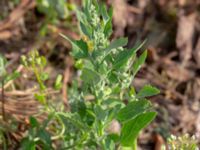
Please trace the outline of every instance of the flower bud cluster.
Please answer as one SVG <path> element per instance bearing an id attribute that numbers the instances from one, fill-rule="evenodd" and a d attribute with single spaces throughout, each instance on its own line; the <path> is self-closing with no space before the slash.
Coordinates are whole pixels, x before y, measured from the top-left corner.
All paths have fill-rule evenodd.
<path id="1" fill-rule="evenodd" d="M 106 48 L 107 44 L 108 46 L 108 41 L 103 32 L 104 31 L 98 30 L 96 31 L 94 31 L 94 44 L 95 42 L 94 46 L 95 45 L 97 50 Z"/>
<path id="2" fill-rule="evenodd" d="M 178 137 L 177 137 L 173 135 L 171 135 L 171 136 L 168 140 L 168 145 L 170 150 L 200 150 L 197 147 L 196 140 L 194 136 L 190 137 L 189 134 L 185 134 L 185 135 Z"/>
<path id="3" fill-rule="evenodd" d="M 100 19 L 96 10 L 95 6 L 93 5 L 91 5 L 89 12 L 91 15 L 91 23 L 93 27 L 97 27 L 100 21 Z"/>

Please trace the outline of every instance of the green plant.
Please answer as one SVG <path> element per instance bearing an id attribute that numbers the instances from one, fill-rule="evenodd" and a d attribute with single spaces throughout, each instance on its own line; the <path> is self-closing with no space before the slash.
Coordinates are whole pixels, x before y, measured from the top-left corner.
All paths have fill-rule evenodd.
<path id="1" fill-rule="evenodd" d="M 70 111 L 66 111 L 61 103 L 48 103 L 49 99 L 46 94 L 46 87 L 45 82 L 49 77 L 44 71 L 46 64 L 46 59 L 36 51 L 30 52 L 28 56 L 22 56 L 22 62 L 35 76 L 39 86 L 39 92 L 35 94 L 35 98 L 44 106 L 42 111 L 46 113 L 47 117 L 44 121 L 40 122 L 34 116 L 30 117 L 30 127 L 21 142 L 21 148 L 25 150 L 34 150 L 38 147 L 42 149 L 72 149 L 79 150 L 86 149 L 93 150 L 100 149 L 104 150 L 125 149 L 137 150 L 137 139 L 140 132 L 145 127 L 155 118 L 156 114 L 151 104 L 146 98 L 160 93 L 158 89 L 149 85 L 145 85 L 138 93 L 132 85 L 135 76 L 145 61 L 147 54 L 146 49 L 139 57 L 137 54 L 138 50 L 142 48 L 143 44 L 138 44 L 133 48 L 130 49 L 124 48 L 128 42 L 127 38 L 120 38 L 110 42 L 110 37 L 112 33 L 112 8 L 108 10 L 104 4 L 100 4 L 95 0 L 85 0 L 83 3 L 83 10 L 76 13 L 80 24 L 81 39 L 76 41 L 62 35 L 65 38 L 72 43 L 72 50 L 71 54 L 76 61 L 75 66 L 81 72 L 80 76 L 75 77 L 68 92 L 68 96 Z M 62 76 L 58 76 L 55 85 L 57 88 L 61 87 Z"/>
<path id="2" fill-rule="evenodd" d="M 9 81 L 14 80 L 20 76 L 19 72 L 15 71 L 10 73 L 8 73 L 6 68 L 8 64 L 8 63 L 5 57 L 3 57 L 0 53 L 0 92 L 1 110 L 0 127 L 0 146 L 1 144 L 3 149 L 7 149 L 7 143 L 8 145 L 7 138 L 7 137 L 5 133 L 7 133 L 14 130 L 13 129 L 13 128 L 6 123 L 7 119 L 7 115 L 6 115 L 4 106 L 5 102 L 4 87 Z M 12 125 L 14 126 L 14 121 L 12 121 Z"/>
<path id="3" fill-rule="evenodd" d="M 80 28 L 82 36 L 81 40 L 75 41 L 63 35 L 62 36 L 72 43 L 73 49 L 71 54 L 76 60 L 76 67 L 81 70 L 81 86 L 74 85 L 76 90 L 77 96 L 73 97 L 74 89 L 70 98 L 71 110 L 70 115 L 65 114 L 66 119 L 74 120 L 70 122 L 79 130 L 75 133 L 80 133 L 79 138 L 75 136 L 73 147 L 75 148 L 88 149 L 115 149 L 128 147 L 133 150 L 137 149 L 137 139 L 139 132 L 151 122 L 156 117 L 156 112 L 153 111 L 152 106 L 146 97 L 152 96 L 158 94 L 159 90 L 149 85 L 144 86 L 137 94 L 132 84 L 134 77 L 141 67 L 145 60 L 147 55 L 147 51 L 144 51 L 138 58 L 136 54 L 138 50 L 142 47 L 143 43 L 138 45 L 131 49 L 123 48 L 128 42 L 126 38 L 120 38 L 111 42 L 109 40 L 110 36 L 112 33 L 112 8 L 108 12 L 104 4 L 99 5 L 97 1 L 87 0 L 84 3 L 83 11 L 78 11 L 78 19 L 80 23 Z M 118 130 L 113 132 L 109 130 L 113 124 L 113 121 Z M 90 101 L 86 98 L 90 96 Z"/>
<path id="4" fill-rule="evenodd" d="M 60 119 L 58 115 L 59 110 L 62 110 L 62 107 L 57 109 L 54 104 L 49 102 L 53 99 L 48 95 L 48 88 L 53 88 L 51 87 L 47 87 L 45 81 L 49 80 L 49 75 L 46 71 L 45 73 L 45 68 L 47 64 L 47 61 L 45 57 L 40 55 L 38 51 L 37 50 L 33 50 L 28 53 L 28 56 L 23 55 L 22 57 L 21 55 L 21 61 L 25 68 L 34 74 L 36 81 L 38 84 L 38 92 L 35 93 L 35 99 L 38 100 L 43 107 L 42 108 L 38 113 L 38 114 L 42 114 L 46 113 L 47 114 L 47 118 L 41 122 L 38 122 L 37 118 L 35 116 L 31 116 L 29 119 L 30 125 L 29 131 L 28 129 L 26 136 L 22 139 L 21 144 L 21 148 L 24 150 L 30 150 L 28 149 L 34 150 L 38 147 L 40 147 L 43 149 L 50 150 L 48 149 L 53 149 L 52 145 L 52 141 L 61 137 L 60 132 L 63 134 L 62 131 L 65 130 L 63 123 Z M 55 81 L 54 88 L 55 90 L 59 90 L 62 86 L 62 75 L 58 75 Z M 61 126 L 61 132 L 60 129 L 56 129 L 57 126 Z M 52 134 L 50 133 L 53 132 Z"/>
<path id="5" fill-rule="evenodd" d="M 177 137 L 173 135 L 172 134 L 170 138 L 169 138 L 167 143 L 168 147 L 169 150 L 199 150 L 197 144 L 197 142 L 194 136 L 191 137 L 187 134 L 184 135 L 179 137 Z"/>
<path id="6" fill-rule="evenodd" d="M 66 0 L 37 0 L 37 10 L 41 13 L 45 15 L 45 18 L 40 30 L 40 34 L 43 36 L 47 34 L 48 32 L 48 24 L 56 25 L 60 25 L 61 23 L 61 21 L 66 21 L 68 17 L 69 18 L 71 11 L 75 9 L 75 5 L 74 5 L 70 3 Z"/>
<path id="7" fill-rule="evenodd" d="M 8 63 L 5 57 L 2 57 L 4 56 L 0 54 L 0 88 L 4 87 L 2 86 L 4 85 L 8 82 L 12 80 L 14 80 L 21 75 L 19 73 L 18 71 L 14 71 L 10 73 L 9 74 L 6 70 L 6 67 Z"/>
<path id="8" fill-rule="evenodd" d="M 46 104 L 46 95 L 45 93 L 46 87 L 44 82 L 49 78 L 49 75 L 44 71 L 44 67 L 45 67 L 47 62 L 45 57 L 44 56 L 40 56 L 37 50 L 34 50 L 29 53 L 28 57 L 24 56 L 24 55 L 21 57 L 22 63 L 24 66 L 32 72 L 33 72 L 39 85 L 39 94 L 35 94 L 36 99 L 42 103 L 42 104 Z"/>
<path id="9" fill-rule="evenodd" d="M 11 73 L 7 73 L 6 69 L 7 61 L 5 57 L 3 57 L 0 53 L 0 81 L 1 97 L 1 103 L 2 103 L 1 107 L 3 120 L 5 120 L 4 104 L 4 85 L 8 82 L 15 79 L 20 76 L 19 72 L 15 71 Z"/>
<path id="10" fill-rule="evenodd" d="M 37 8 L 40 12 L 46 14 L 49 19 L 53 19 L 57 18 L 57 17 L 62 19 L 66 19 L 66 16 L 67 18 L 69 12 L 68 11 L 68 3 L 66 1 L 68 0 L 61 0 L 57 1 L 53 0 L 37 0 Z"/>

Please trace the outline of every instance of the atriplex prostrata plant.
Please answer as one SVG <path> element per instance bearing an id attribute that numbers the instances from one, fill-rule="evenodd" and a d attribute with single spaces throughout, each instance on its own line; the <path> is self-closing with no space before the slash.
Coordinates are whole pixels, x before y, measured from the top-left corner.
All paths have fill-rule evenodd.
<path id="1" fill-rule="evenodd" d="M 84 5 L 83 10 L 78 12 L 77 14 L 80 25 L 82 39 L 75 41 L 63 35 L 62 36 L 72 43 L 73 49 L 71 54 L 76 60 L 76 66 L 81 72 L 81 78 L 82 82 L 79 91 L 79 95 L 70 100 L 70 104 L 72 105 L 71 114 L 73 118 L 72 124 L 77 127 L 77 133 L 79 133 L 79 139 L 76 135 L 74 141 L 76 141 L 74 147 L 78 147 L 84 149 L 98 149 L 113 150 L 118 148 L 122 149 L 126 147 L 135 150 L 137 149 L 137 139 L 139 132 L 151 122 L 155 117 L 157 113 L 152 110 L 152 106 L 146 97 L 152 96 L 158 94 L 159 90 L 149 85 L 145 85 L 137 94 L 132 84 L 132 82 L 136 74 L 145 60 L 147 55 L 147 51 L 144 51 L 138 58 L 136 54 L 143 44 L 136 45 L 134 48 L 130 49 L 122 48 L 128 43 L 127 38 L 120 38 L 110 42 L 109 38 L 112 33 L 112 8 L 108 12 L 104 4 L 98 4 L 99 2 L 95 0 L 85 0 L 83 4 Z M 78 105 L 75 110 L 73 105 Z M 112 131 L 112 129 L 117 128 L 116 130 Z M 90 96 L 90 100 L 86 98 Z"/>
<path id="2" fill-rule="evenodd" d="M 140 44 L 131 49 L 123 48 L 128 43 L 127 38 L 120 38 L 111 42 L 109 39 L 112 33 L 112 9 L 107 10 L 105 4 L 100 4 L 95 0 L 85 0 L 83 10 L 77 12 L 82 38 L 78 42 L 61 35 L 72 43 L 73 48 L 71 53 L 76 61 L 75 67 L 80 70 L 81 75 L 79 80 L 79 76 L 72 82 L 72 86 L 69 92 L 69 98 L 70 112 L 64 111 L 64 109 L 57 109 L 57 104 L 48 103 L 45 93 L 45 82 L 48 78 L 47 74 L 43 70 L 46 63 L 45 58 L 40 56 L 36 51 L 31 52 L 29 57 L 22 56 L 23 64 L 32 71 L 35 75 L 39 85 L 39 93 L 35 95 L 36 99 L 40 101 L 49 117 L 41 124 L 33 117 L 30 118 L 30 122 L 31 128 L 22 142 L 22 149 L 35 149 L 40 146 L 43 149 L 75 149 L 95 150 L 100 149 L 104 150 L 127 149 L 137 150 L 137 139 L 139 132 L 149 124 L 155 118 L 156 113 L 153 109 L 151 103 L 145 98 L 158 94 L 159 90 L 147 84 L 141 89 L 137 93 L 132 85 L 132 81 L 144 62 L 147 56 L 147 51 L 144 51 L 138 58 L 136 53 L 144 44 Z"/>

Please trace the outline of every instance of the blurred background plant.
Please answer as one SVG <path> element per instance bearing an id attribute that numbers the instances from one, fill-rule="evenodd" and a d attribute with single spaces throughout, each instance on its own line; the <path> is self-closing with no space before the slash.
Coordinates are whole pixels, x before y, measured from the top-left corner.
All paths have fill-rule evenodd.
<path id="1" fill-rule="evenodd" d="M 178 137 L 178 136 L 171 135 L 170 139 L 169 137 L 168 139 L 167 146 L 168 144 L 168 149 L 171 150 L 199 150 L 195 136 L 190 137 L 188 134 L 184 134 L 184 135 Z"/>
<path id="2" fill-rule="evenodd" d="M 68 3 L 67 0 L 61 0 L 57 1 L 53 0 L 37 0 L 37 9 L 39 13 L 41 13 L 45 15 L 45 18 L 40 30 L 40 35 L 45 36 L 47 33 L 48 29 L 48 25 L 51 24 L 57 26 L 58 26 L 64 23 L 65 27 L 69 27 L 71 23 L 70 22 L 71 12 L 75 10 L 76 10 L 76 5 L 72 4 L 73 3 Z"/>

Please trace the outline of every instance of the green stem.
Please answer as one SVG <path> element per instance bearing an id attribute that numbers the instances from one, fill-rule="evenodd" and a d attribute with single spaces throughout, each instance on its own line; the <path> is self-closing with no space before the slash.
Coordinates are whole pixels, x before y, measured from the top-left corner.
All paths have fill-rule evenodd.
<path id="1" fill-rule="evenodd" d="M 32 64 L 33 71 L 39 84 L 40 89 L 39 87 L 40 93 L 41 94 L 43 95 L 44 93 L 45 88 L 43 87 L 45 87 L 40 77 L 40 75 L 39 71 L 36 67 L 35 64 Z M 47 104 L 46 96 L 44 96 L 44 100 L 43 104 L 47 107 L 48 107 Z"/>
<path id="2" fill-rule="evenodd" d="M 39 74 L 39 73 L 35 65 L 33 65 L 33 70 L 35 75 L 40 87 L 40 91 L 43 92 L 44 91 L 43 86 L 43 82 L 42 82 L 40 77 Z"/>
<path id="3" fill-rule="evenodd" d="M 133 148 L 131 149 L 136 150 L 137 150 L 137 139 L 135 139 L 133 143 Z"/>

